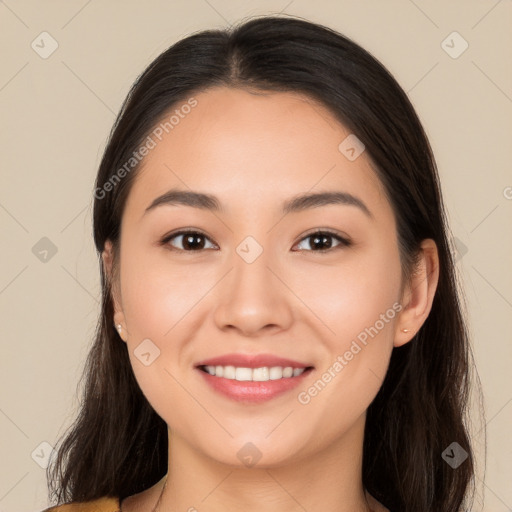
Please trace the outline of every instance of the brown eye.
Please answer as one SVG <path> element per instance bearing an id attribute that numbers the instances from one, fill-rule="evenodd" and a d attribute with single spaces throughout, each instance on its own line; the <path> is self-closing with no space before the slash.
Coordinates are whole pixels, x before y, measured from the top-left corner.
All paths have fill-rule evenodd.
<path id="1" fill-rule="evenodd" d="M 170 245 L 172 250 L 178 250 L 190 252 L 203 250 L 209 247 L 205 247 L 206 242 L 209 238 L 201 232 L 188 230 L 183 230 L 169 235 L 164 238 L 161 243 L 163 245 Z M 182 247 L 177 247 L 169 242 L 176 239 L 179 246 L 180 245 Z M 216 246 L 212 244 L 214 248 Z"/>
<path id="2" fill-rule="evenodd" d="M 347 239 L 335 233 L 328 231 L 316 231 L 311 233 L 302 239 L 300 243 L 305 240 L 309 240 L 308 244 L 312 251 L 313 252 L 327 252 L 333 249 L 340 247 L 346 247 L 351 245 L 351 242 Z M 339 242 L 333 246 L 333 239 Z"/>

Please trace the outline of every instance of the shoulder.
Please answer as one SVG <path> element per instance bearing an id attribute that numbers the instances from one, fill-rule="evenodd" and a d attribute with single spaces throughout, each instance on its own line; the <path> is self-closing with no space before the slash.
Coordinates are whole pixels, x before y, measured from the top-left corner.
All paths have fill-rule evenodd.
<path id="1" fill-rule="evenodd" d="M 41 512 L 120 512 L 120 505 L 118 497 L 103 497 L 98 499 L 86 502 L 73 502 L 51 507 L 44 510 Z"/>

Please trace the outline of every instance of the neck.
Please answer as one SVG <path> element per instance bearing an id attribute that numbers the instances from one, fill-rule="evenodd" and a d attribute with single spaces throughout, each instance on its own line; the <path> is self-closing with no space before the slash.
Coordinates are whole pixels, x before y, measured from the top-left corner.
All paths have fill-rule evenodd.
<path id="1" fill-rule="evenodd" d="M 302 458 L 297 456 L 284 463 L 260 467 L 256 464 L 252 467 L 224 464 L 195 449 L 183 438 L 169 431 L 169 468 L 167 476 L 161 483 L 163 489 L 155 512 L 165 512 L 178 510 L 218 512 L 228 510 L 243 510 L 247 512 L 290 512 L 300 510 L 321 510 L 325 512 L 369 512 L 375 504 L 370 497 L 370 504 L 362 486 L 362 449 L 364 430 L 364 416 L 360 421 L 340 439 L 314 455 Z"/>

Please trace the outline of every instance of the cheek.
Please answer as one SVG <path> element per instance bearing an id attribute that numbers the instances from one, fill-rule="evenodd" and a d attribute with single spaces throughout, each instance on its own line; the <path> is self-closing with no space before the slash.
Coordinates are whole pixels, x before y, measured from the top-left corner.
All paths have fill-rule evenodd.
<path id="1" fill-rule="evenodd" d="M 182 263 L 171 263 L 164 249 L 156 249 L 152 248 L 145 251 L 133 252 L 124 259 L 121 274 L 121 286 L 123 301 L 123 310 L 125 314 L 130 334 L 137 339 L 148 337 L 158 339 L 170 336 L 170 332 L 177 324 L 194 310 L 194 306 L 208 291 L 211 286 L 209 274 L 206 266 L 196 265 L 188 265 L 184 259 Z"/>
<path id="2" fill-rule="evenodd" d="M 182 349 L 190 338 L 190 322 L 195 311 L 194 306 L 207 290 L 206 283 L 198 287 L 193 285 L 201 282 L 201 276 L 187 270 L 185 266 L 170 265 L 160 250 L 130 251 L 127 245 L 126 255 L 122 255 L 121 278 L 121 287 L 124 311 L 129 335 L 127 344 L 131 365 L 138 384 L 149 403 L 162 418 L 172 418 L 173 426 L 180 427 L 185 420 L 179 415 L 172 415 L 170 410 L 189 410 L 195 405 L 179 383 L 183 381 L 177 370 L 182 362 Z"/>
<path id="3" fill-rule="evenodd" d="M 312 388 L 304 391 L 303 402 L 310 400 L 321 410 L 330 410 L 335 420 L 332 427 L 334 431 L 360 415 L 365 411 L 376 395 L 385 376 L 393 347 L 394 325 L 401 306 L 398 302 L 400 286 L 401 272 L 399 257 L 392 246 L 384 246 L 378 251 L 367 251 L 337 268 L 324 269 L 305 279 L 302 293 L 309 298 L 308 306 L 318 314 L 324 324 L 322 332 L 326 333 L 323 339 L 328 355 Z"/>
<path id="4" fill-rule="evenodd" d="M 323 396 L 316 402 L 330 408 L 334 404 L 339 404 L 339 410 L 347 412 L 346 407 L 353 407 L 352 415 L 361 414 L 377 393 L 386 373 L 393 347 L 394 327 L 401 306 L 398 301 L 401 275 L 399 256 L 392 245 L 383 245 L 376 251 L 364 250 L 336 266 L 319 267 L 312 273 L 303 272 L 300 296 L 306 298 L 305 303 L 314 313 L 315 331 L 323 333 L 322 339 L 327 356 L 319 373 L 318 394 Z"/>
<path id="5" fill-rule="evenodd" d="M 122 254 L 121 279 L 122 302 L 129 335 L 127 344 L 133 370 L 140 387 L 149 401 L 158 413 L 166 417 L 165 405 L 172 395 L 174 404 L 184 404 L 184 410 L 192 405 L 183 390 L 173 376 L 178 377 L 179 368 L 191 363 L 184 350 L 195 333 L 199 332 L 203 318 L 200 313 L 209 291 L 215 283 L 215 277 L 208 265 L 190 265 L 183 260 L 181 264 L 171 263 L 164 250 L 154 249 L 136 252 L 126 245 L 126 255 Z M 149 359 L 151 363 L 147 366 L 142 362 Z M 148 352 L 149 356 L 139 357 Z"/>
<path id="6" fill-rule="evenodd" d="M 393 320 L 397 313 L 393 307 L 399 296 L 401 271 L 398 253 L 391 247 L 384 246 L 378 250 L 354 252 L 332 265 L 319 265 L 314 268 L 304 266 L 295 283 L 294 289 L 323 327 L 323 331 L 338 349 L 342 350 L 355 337 L 378 322 L 379 330 L 387 331 L 391 322 L 385 322 L 384 327 L 380 321 L 381 315 L 389 311 L 385 318 Z"/>

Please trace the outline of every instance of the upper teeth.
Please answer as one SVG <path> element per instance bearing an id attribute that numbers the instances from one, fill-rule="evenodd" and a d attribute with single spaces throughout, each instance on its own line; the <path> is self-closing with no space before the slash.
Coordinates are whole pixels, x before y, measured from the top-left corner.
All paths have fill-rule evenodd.
<path id="1" fill-rule="evenodd" d="M 218 366 L 208 365 L 203 368 L 211 375 L 239 381 L 262 381 L 275 380 L 283 378 L 287 378 L 300 375 L 305 371 L 305 368 L 281 367 L 271 367 L 251 368 L 228 366 Z"/>

